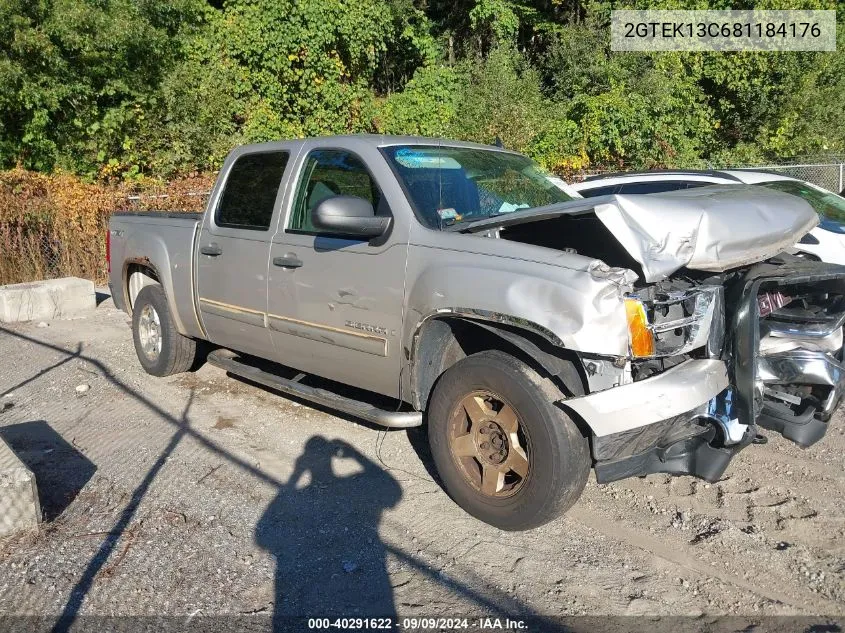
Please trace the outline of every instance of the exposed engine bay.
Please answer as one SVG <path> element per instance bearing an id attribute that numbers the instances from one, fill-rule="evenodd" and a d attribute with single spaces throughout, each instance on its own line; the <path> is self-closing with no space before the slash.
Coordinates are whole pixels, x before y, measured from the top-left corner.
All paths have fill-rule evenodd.
<path id="1" fill-rule="evenodd" d="M 713 276 L 699 278 L 681 273 L 636 292 L 635 296 L 647 307 L 646 317 L 655 338 L 651 357 L 631 362 L 633 381 L 645 379 L 691 358 L 722 358 L 729 367 L 737 393 L 728 396 L 729 406 L 721 402 L 721 414 L 734 423 L 732 428 L 722 423 L 722 442 L 727 445 L 739 443 L 748 427 L 755 425 L 778 432 L 802 446 L 809 446 L 823 437 L 830 416 L 840 402 L 845 384 L 845 366 L 843 362 L 843 325 L 845 321 L 845 268 L 812 262 L 785 254 L 758 265 Z"/>

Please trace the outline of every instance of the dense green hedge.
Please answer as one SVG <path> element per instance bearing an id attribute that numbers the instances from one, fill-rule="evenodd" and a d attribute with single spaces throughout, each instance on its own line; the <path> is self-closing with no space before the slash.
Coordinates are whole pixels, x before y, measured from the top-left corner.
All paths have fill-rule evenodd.
<path id="1" fill-rule="evenodd" d="M 378 132 L 448 136 L 491 143 L 496 137 L 558 171 L 584 168 L 725 165 L 845 151 L 845 48 L 835 53 L 728 53 L 614 54 L 609 51 L 610 8 L 837 8 L 835 0 L 801 2 L 696 0 L 615 2 L 584 0 L 251 0 L 0 0 L 0 168 L 16 166 L 45 171 L 59 167 L 85 176 L 129 178 L 217 168 L 224 154 L 237 143 L 320 134 Z"/>

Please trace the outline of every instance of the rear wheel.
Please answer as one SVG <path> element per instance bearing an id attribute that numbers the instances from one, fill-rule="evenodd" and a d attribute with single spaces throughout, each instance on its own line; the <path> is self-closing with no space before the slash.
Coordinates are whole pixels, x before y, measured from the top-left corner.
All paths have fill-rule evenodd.
<path id="1" fill-rule="evenodd" d="M 428 416 L 429 440 L 436 467 L 450 496 L 469 513 L 485 522 L 505 530 L 523 530 L 539 526 L 562 514 L 577 501 L 586 483 L 591 464 L 588 442 L 571 419 L 553 403 L 564 398 L 558 389 L 523 362 L 503 352 L 494 350 L 478 353 L 458 362 L 441 376 L 432 394 Z"/>
<path id="2" fill-rule="evenodd" d="M 147 373 L 158 376 L 165 376 L 186 371 L 192 366 L 196 352 L 196 342 L 192 339 L 181 335 L 174 326 L 163 289 L 159 284 L 146 286 L 139 292 L 133 305 L 133 338 L 137 355 L 141 364 Z"/>

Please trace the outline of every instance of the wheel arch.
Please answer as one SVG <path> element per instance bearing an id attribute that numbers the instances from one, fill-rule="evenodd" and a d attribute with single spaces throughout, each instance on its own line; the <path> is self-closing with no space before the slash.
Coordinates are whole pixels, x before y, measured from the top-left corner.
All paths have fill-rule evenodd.
<path id="1" fill-rule="evenodd" d="M 122 276 L 122 288 L 124 303 L 127 308 L 127 312 L 131 315 L 133 311 L 133 307 L 136 299 L 141 290 L 148 285 L 158 284 L 162 284 L 160 275 L 155 265 L 147 258 L 133 258 L 125 261 Z"/>
<path id="2" fill-rule="evenodd" d="M 449 368 L 463 358 L 480 351 L 498 349 L 519 358 L 539 373 L 548 377 L 567 395 L 575 396 L 587 393 L 587 378 L 580 358 L 577 352 L 565 348 L 555 335 L 543 327 L 526 320 L 505 315 L 457 309 L 441 310 L 420 320 L 413 334 L 409 361 L 412 405 L 419 410 L 426 408 L 432 390 L 438 378 Z"/>
<path id="3" fill-rule="evenodd" d="M 123 263 L 121 279 L 121 292 L 125 311 L 131 316 L 133 311 L 133 305 L 138 293 L 147 285 L 156 284 L 161 286 L 167 299 L 176 330 L 182 335 L 198 338 L 204 338 L 204 332 L 199 324 L 194 304 L 194 291 L 193 276 L 188 266 L 188 272 L 183 271 L 184 267 L 179 267 L 179 276 L 174 279 L 173 272 L 176 268 L 171 269 L 171 258 L 164 249 L 157 246 L 151 252 L 156 253 L 125 258 Z"/>

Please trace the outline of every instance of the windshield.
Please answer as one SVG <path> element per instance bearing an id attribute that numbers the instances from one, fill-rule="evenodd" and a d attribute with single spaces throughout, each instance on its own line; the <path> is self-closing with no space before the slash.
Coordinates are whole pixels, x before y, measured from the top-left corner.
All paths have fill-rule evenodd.
<path id="1" fill-rule="evenodd" d="M 439 229 L 458 223 L 470 222 L 523 209 L 539 207 L 574 199 L 563 189 L 567 186 L 559 179 L 549 175 L 527 157 L 494 150 L 453 147 L 421 146 L 390 146 L 382 149 L 403 185 L 420 220 L 430 228 Z"/>
<path id="2" fill-rule="evenodd" d="M 800 181 L 776 181 L 772 182 L 760 183 L 765 187 L 779 191 L 800 196 L 813 207 L 822 219 L 832 220 L 836 222 L 845 222 L 845 198 L 831 192 L 824 191 Z"/>

